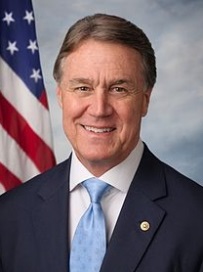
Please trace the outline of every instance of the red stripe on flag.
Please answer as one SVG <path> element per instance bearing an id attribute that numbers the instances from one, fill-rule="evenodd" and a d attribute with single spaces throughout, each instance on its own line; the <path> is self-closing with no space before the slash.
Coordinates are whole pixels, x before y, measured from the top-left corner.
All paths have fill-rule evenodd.
<path id="1" fill-rule="evenodd" d="M 0 162 L 0 168 L 1 178 L 0 182 L 4 187 L 6 191 L 11 189 L 22 184 L 22 182 L 12 173 Z"/>
<path id="2" fill-rule="evenodd" d="M 39 100 L 46 109 L 48 110 L 48 105 L 47 96 L 45 91 L 44 90 L 39 98 Z"/>
<path id="3" fill-rule="evenodd" d="M 9 135 L 14 138 L 19 145 L 30 158 L 34 163 L 41 173 L 42 172 L 50 168 L 55 164 L 55 159 L 52 150 L 48 146 L 32 129 L 27 122 L 16 110 L 5 98 L 0 91 L 0 105 L 1 103 L 0 112 L 0 122 Z"/>

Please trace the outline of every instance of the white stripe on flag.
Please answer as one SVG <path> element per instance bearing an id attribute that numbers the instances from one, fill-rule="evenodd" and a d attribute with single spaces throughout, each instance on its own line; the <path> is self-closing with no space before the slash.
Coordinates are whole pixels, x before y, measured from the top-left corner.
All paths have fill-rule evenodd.
<path id="1" fill-rule="evenodd" d="M 39 170 L 38 170 L 33 162 L 29 158 L 26 154 L 20 147 L 14 139 L 8 135 L 8 134 L 0 124 L 0 136 L 1 134 L 0 141 L 1 141 L 0 146 L 4 147 L 4 151 L 1 150 L 0 155 L 0 163 L 1 161 L 3 165 L 5 165 L 7 169 L 11 172 L 23 182 L 36 175 L 39 174 Z M 10 155 L 10 154 L 12 154 L 12 159 Z"/>

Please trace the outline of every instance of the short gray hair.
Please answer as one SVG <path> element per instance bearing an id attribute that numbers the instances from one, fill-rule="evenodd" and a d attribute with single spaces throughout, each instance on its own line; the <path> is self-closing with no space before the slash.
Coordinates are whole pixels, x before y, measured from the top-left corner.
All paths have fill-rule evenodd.
<path id="1" fill-rule="evenodd" d="M 124 45 L 134 49 L 139 52 L 142 57 L 143 63 L 143 67 L 145 83 L 147 87 L 153 87 L 156 81 L 156 60 L 154 51 L 148 38 L 142 29 L 141 29 L 134 24 L 128 21 L 123 18 L 117 16 L 104 14 L 96 14 L 91 16 L 87 16 L 82 19 L 78 20 L 75 24 L 71 26 L 66 35 L 62 45 L 55 62 L 53 73 L 54 77 L 57 82 L 60 82 L 62 75 L 62 69 L 61 64 L 63 59 L 64 59 L 71 53 L 78 48 L 79 45 L 86 40 L 93 39 L 99 41 L 110 42 Z"/>

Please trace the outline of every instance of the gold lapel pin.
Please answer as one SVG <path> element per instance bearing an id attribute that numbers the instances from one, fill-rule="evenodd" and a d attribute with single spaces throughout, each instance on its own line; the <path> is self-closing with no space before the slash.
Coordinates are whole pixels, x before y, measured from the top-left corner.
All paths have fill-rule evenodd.
<path id="1" fill-rule="evenodd" d="M 148 231 L 150 229 L 150 225 L 149 222 L 145 221 L 144 221 L 140 223 L 140 229 L 143 231 Z"/>

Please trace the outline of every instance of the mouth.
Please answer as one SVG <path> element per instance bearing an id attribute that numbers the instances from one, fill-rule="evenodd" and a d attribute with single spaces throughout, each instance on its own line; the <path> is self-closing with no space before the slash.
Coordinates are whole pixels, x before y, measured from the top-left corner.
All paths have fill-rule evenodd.
<path id="1" fill-rule="evenodd" d="M 90 126 L 82 125 L 84 129 L 90 132 L 97 133 L 97 134 L 102 133 L 107 133 L 111 132 L 115 130 L 115 128 L 109 127 L 105 127 L 101 128 L 95 127 Z"/>

